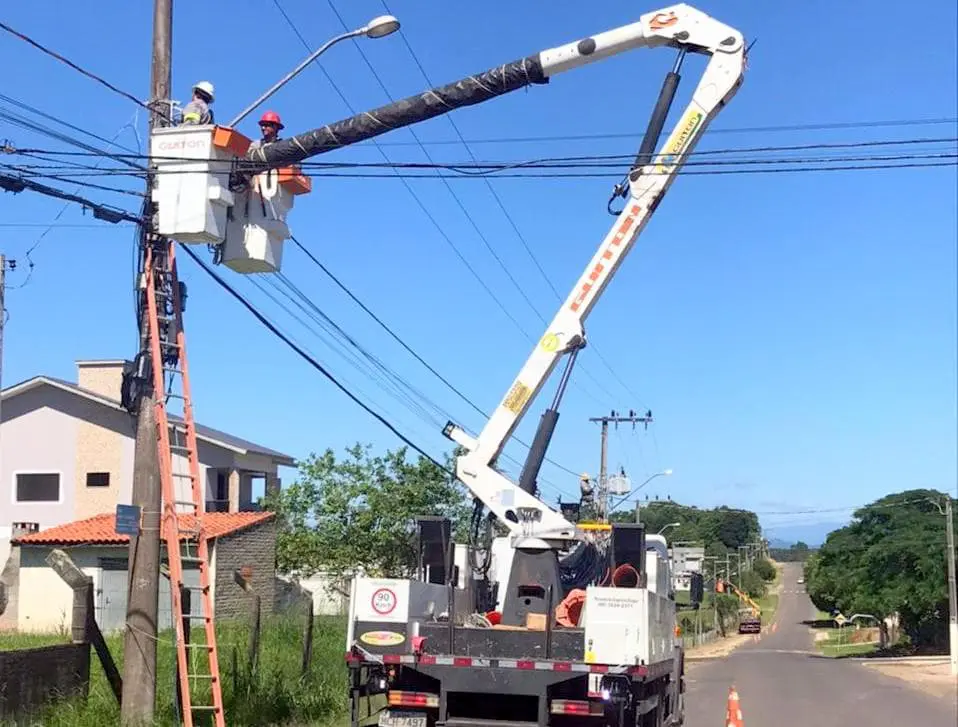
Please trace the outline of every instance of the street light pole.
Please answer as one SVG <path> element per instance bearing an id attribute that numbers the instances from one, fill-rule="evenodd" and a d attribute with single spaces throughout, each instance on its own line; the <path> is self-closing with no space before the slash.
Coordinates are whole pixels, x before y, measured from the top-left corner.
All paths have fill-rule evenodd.
<path id="1" fill-rule="evenodd" d="M 945 512 L 946 522 L 948 585 L 950 615 L 949 620 L 949 633 L 951 674 L 954 676 L 958 675 L 958 595 L 956 595 L 956 558 L 954 529 L 953 522 L 952 499 L 950 495 L 946 499 Z"/>
<path id="2" fill-rule="evenodd" d="M 669 476 L 673 473 L 673 469 L 667 469 L 660 472 L 656 473 L 649 477 L 637 487 L 633 489 L 631 493 L 625 496 L 613 505 L 609 506 L 607 510 L 609 513 L 624 502 L 636 492 L 644 487 L 655 478 L 663 476 Z M 640 523 L 640 501 L 636 498 L 635 515 L 635 522 Z"/>
<path id="3" fill-rule="evenodd" d="M 331 39 L 311 54 L 294 69 L 275 84 L 241 112 L 227 125 L 233 128 L 283 86 L 291 80 L 328 49 L 341 41 L 360 36 L 365 36 L 371 38 L 380 38 L 393 33 L 400 28 L 399 20 L 390 15 L 384 15 L 373 19 L 368 25 L 342 34 Z"/>

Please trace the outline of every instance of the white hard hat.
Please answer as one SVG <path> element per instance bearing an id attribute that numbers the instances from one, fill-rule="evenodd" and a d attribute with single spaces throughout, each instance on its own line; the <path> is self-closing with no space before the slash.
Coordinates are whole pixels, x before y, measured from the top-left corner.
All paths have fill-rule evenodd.
<path id="1" fill-rule="evenodd" d="M 214 88 L 213 84 L 207 81 L 200 81 L 193 86 L 193 90 L 199 90 L 208 95 L 211 101 L 214 100 Z"/>

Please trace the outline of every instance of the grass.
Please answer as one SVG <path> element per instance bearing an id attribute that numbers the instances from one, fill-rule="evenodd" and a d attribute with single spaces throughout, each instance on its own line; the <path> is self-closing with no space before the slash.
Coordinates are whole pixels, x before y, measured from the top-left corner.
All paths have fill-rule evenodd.
<path id="1" fill-rule="evenodd" d="M 345 618 L 316 618 L 310 674 L 304 677 L 300 675 L 305 624 L 302 618 L 278 617 L 263 620 L 259 661 L 257 671 L 251 676 L 247 654 L 250 627 L 242 622 L 221 622 L 217 628 L 224 701 L 228 725 L 240 727 L 247 725 L 332 725 L 340 722 L 348 709 L 347 675 L 344 658 Z M 86 701 L 63 702 L 52 706 L 39 717 L 44 727 L 98 727 L 105 724 L 119 724 L 119 709 L 97 658 L 92 656 L 90 694 Z M 176 718 L 174 675 L 174 652 L 170 632 L 159 634 L 156 727 L 170 727 L 179 724 Z M 4 635 L 0 636 L 0 649 L 25 648 L 65 642 L 69 637 L 53 635 Z M 107 636 L 108 645 L 122 672 L 122 637 L 118 634 Z M 201 632 L 197 629 L 197 642 L 202 640 Z"/>
<path id="2" fill-rule="evenodd" d="M 816 642 L 816 646 L 824 656 L 834 657 L 849 656 L 860 656 L 874 653 L 879 650 L 878 643 L 873 642 L 855 643 L 851 642 L 851 637 L 855 630 L 851 628 L 842 629 L 836 628 L 831 628 L 820 631 L 828 634 L 828 638 Z"/>

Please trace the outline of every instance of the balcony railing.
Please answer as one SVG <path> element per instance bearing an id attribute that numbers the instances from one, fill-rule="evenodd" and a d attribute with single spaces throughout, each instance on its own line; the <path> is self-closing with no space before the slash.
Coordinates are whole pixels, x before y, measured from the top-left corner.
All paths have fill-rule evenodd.
<path id="1" fill-rule="evenodd" d="M 230 503 L 228 499 L 218 500 L 213 500 L 207 499 L 205 506 L 205 511 L 208 512 L 223 512 L 221 513 L 229 512 L 229 505 Z"/>

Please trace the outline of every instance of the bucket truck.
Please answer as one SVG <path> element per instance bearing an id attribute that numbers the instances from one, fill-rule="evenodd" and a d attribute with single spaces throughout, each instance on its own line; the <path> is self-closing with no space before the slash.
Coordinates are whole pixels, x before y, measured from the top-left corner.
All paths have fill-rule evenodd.
<path id="1" fill-rule="evenodd" d="M 163 128 L 152 135 L 154 162 L 160 172 L 155 192 L 159 233 L 182 242 L 213 245 L 221 262 L 242 273 L 278 271 L 294 198 L 311 190 L 297 165 L 305 159 L 522 88 L 549 82 L 555 75 L 634 49 L 672 48 L 678 54 L 673 69 L 667 74 L 634 163 L 610 202 L 624 200 L 614 223 L 482 431 L 475 438 L 451 421 L 443 433 L 465 451 L 456 461 L 456 475 L 494 524 L 506 532 L 483 546 L 451 543 L 449 521 L 425 518 L 419 520 L 419 575 L 412 579 L 357 577 L 352 582 L 346 645 L 353 727 L 365 720 L 364 707 L 384 697 L 387 707 L 379 714 L 379 727 L 525 727 L 581 723 L 634 727 L 659 727 L 683 722 L 683 653 L 675 638 L 675 608 L 667 546 L 662 535 L 646 535 L 641 525 L 614 524 L 608 532 L 579 527 L 536 496 L 536 480 L 559 416 L 558 410 L 576 359 L 587 343 L 583 324 L 710 123 L 740 87 L 747 53 L 741 33 L 688 5 L 679 4 L 639 16 L 639 21 L 544 51 L 377 109 L 257 148 L 234 130 L 217 127 Z M 566 363 L 550 405 L 543 414 L 518 484 L 496 470 L 496 459 L 561 360 Z M 656 148 L 679 83 L 682 63 L 688 53 L 707 56 L 707 65 L 689 103 L 657 154 Z"/>
<path id="2" fill-rule="evenodd" d="M 531 83 L 545 82 L 557 74 L 631 49 L 670 47 L 679 57 L 666 78 L 627 183 L 615 189 L 625 206 L 481 432 L 475 438 L 451 421 L 443 433 L 465 451 L 456 461 L 456 475 L 507 535 L 493 539 L 477 566 L 476 547 L 451 544 L 449 523 L 427 519 L 419 522 L 420 566 L 417 579 L 354 578 L 350 600 L 347 652 L 351 678 L 352 726 L 359 727 L 366 698 L 384 693 L 387 705 L 378 718 L 380 727 L 469 727 L 484 725 L 608 724 L 617 727 L 656 727 L 683 722 L 683 652 L 677 641 L 674 595 L 671 591 L 671 566 L 664 537 L 645 533 L 641 525 L 612 525 L 610 537 L 582 529 L 536 496 L 536 479 L 559 416 L 558 409 L 576 359 L 586 344 L 584 322 L 711 121 L 737 91 L 743 79 L 745 48 L 741 33 L 684 4 L 642 15 L 638 22 L 560 46 L 337 125 L 311 132 L 304 141 L 252 157 L 260 163 L 295 164 L 307 150 L 322 152 L 365 134 L 379 133 Z M 543 415 L 517 484 L 494 468 L 499 454 L 561 360 L 566 362 L 550 405 Z M 654 153 L 678 85 L 681 62 L 687 53 L 707 55 L 709 61 L 688 105 L 658 154 Z"/>

